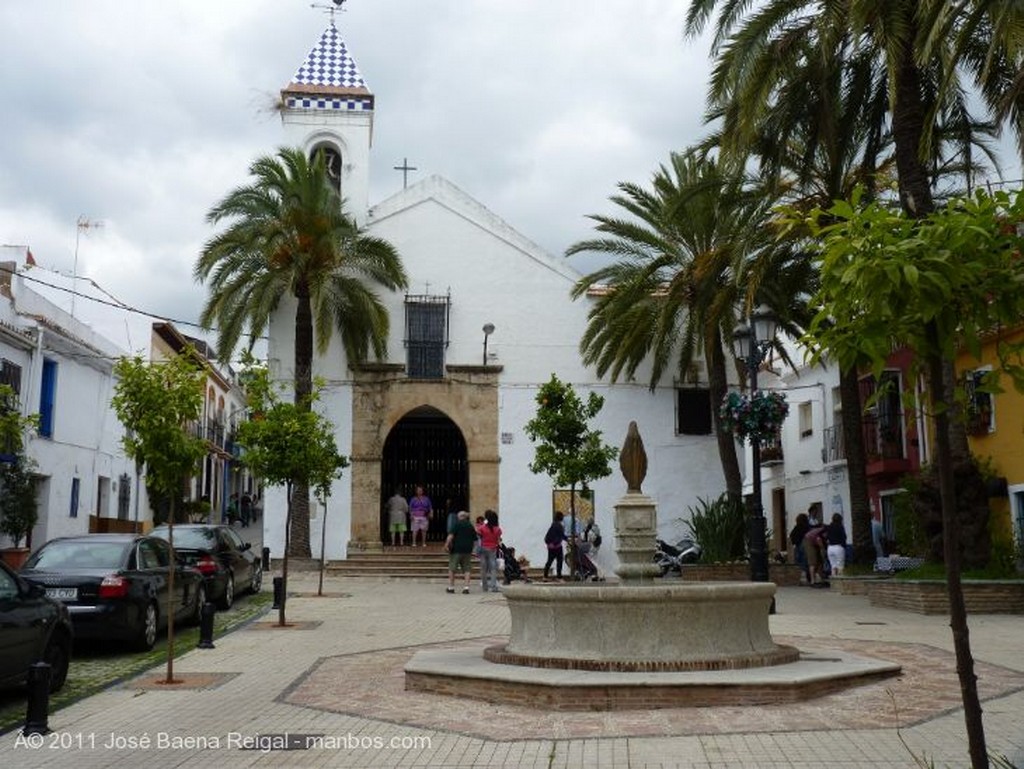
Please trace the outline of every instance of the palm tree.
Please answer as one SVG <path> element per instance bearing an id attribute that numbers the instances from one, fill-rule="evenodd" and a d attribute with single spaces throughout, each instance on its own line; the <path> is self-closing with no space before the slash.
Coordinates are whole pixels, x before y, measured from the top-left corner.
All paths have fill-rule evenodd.
<path id="1" fill-rule="evenodd" d="M 607 287 L 592 306 L 580 348 L 585 364 L 595 366 L 599 376 L 632 378 L 643 361 L 650 359 L 649 385 L 652 390 L 671 365 L 682 381 L 701 351 L 706 359 L 712 404 L 718 406 L 727 391 L 728 370 L 722 339 L 735 328 L 737 308 L 742 292 L 735 280 L 735 267 L 765 240 L 764 224 L 770 200 L 740 173 L 694 150 L 672 154 L 670 164 L 659 169 L 649 190 L 630 182 L 617 185 L 621 193 L 610 198 L 629 218 L 592 215 L 601 237 L 579 242 L 567 249 L 567 256 L 591 251 L 615 256 L 618 260 L 579 279 L 572 292 L 577 299 L 595 285 Z M 734 438 L 718 428 L 717 408 L 711 410 L 728 495 L 738 501 L 742 495 L 742 483 Z"/>
<path id="2" fill-rule="evenodd" d="M 232 190 L 206 214 L 210 224 L 228 223 L 228 227 L 207 242 L 194 268 L 194 278 L 209 285 L 209 294 L 200 319 L 205 328 L 217 326 L 217 347 L 222 358 L 230 357 L 245 333 L 250 347 L 265 333 L 283 298 L 294 298 L 294 398 L 309 407 L 315 334 L 317 351 L 323 355 L 336 329 L 350 363 L 365 360 L 371 352 L 379 359 L 385 356 L 389 325 L 388 311 L 373 287 L 394 291 L 404 288 L 408 282 L 398 254 L 388 242 L 365 235 L 343 209 L 343 202 L 331 184 L 322 153 L 309 160 L 300 148 L 281 148 L 275 156 L 261 156 L 249 167 L 252 183 Z M 304 558 L 310 556 L 308 501 L 308 488 L 296 484 L 289 554 Z"/>

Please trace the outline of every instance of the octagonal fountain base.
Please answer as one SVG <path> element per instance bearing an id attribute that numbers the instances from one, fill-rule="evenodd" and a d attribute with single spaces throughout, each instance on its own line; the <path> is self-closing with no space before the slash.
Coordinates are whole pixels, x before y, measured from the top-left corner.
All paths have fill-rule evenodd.
<path id="1" fill-rule="evenodd" d="M 502 703 L 518 703 L 561 710 L 601 710 L 785 702 L 815 697 L 841 688 L 899 673 L 899 665 L 842 654 L 802 658 L 798 649 L 774 643 L 769 630 L 769 608 L 776 590 L 773 583 L 640 584 L 636 585 L 513 585 L 504 589 L 512 619 L 509 644 L 487 648 L 484 654 L 454 651 L 416 653 L 405 667 L 406 688 Z"/>

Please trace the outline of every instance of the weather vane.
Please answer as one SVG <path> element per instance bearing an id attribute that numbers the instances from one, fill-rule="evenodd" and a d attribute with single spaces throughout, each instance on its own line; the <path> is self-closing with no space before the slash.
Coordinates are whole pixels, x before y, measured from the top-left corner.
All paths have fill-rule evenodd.
<path id="1" fill-rule="evenodd" d="M 313 3 L 309 6 L 312 8 L 317 8 L 327 10 L 330 16 L 331 23 L 333 26 L 335 19 L 335 12 L 344 11 L 343 7 L 346 0 L 332 0 L 333 4 L 330 6 Z"/>

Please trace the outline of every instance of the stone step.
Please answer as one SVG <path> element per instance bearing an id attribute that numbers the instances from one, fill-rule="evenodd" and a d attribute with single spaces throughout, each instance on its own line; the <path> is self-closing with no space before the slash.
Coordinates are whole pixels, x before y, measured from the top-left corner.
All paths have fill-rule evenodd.
<path id="1" fill-rule="evenodd" d="M 385 548 L 383 552 L 351 552 L 346 560 L 330 562 L 327 567 L 328 572 L 337 576 L 360 577 L 380 577 L 404 579 L 421 579 L 446 578 L 448 569 L 448 556 L 441 546 L 414 547 Z M 471 573 L 475 576 L 479 575 L 478 563 L 474 560 Z"/>

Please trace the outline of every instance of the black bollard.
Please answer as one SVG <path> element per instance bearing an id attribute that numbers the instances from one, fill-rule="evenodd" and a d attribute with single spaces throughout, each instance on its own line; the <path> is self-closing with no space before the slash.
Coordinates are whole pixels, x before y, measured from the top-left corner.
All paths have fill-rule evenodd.
<path id="1" fill-rule="evenodd" d="M 51 731 L 48 726 L 48 709 L 51 667 L 48 663 L 40 662 L 30 665 L 27 681 L 28 695 L 26 721 L 22 731 L 23 735 L 47 734 Z"/>
<path id="2" fill-rule="evenodd" d="M 202 605 L 200 625 L 200 637 L 196 648 L 203 649 L 212 649 L 216 647 L 213 642 L 214 626 L 214 618 L 216 611 L 216 607 L 213 603 L 207 602 Z"/>
<path id="3" fill-rule="evenodd" d="M 262 548 L 262 567 L 264 572 L 269 572 L 271 568 L 270 552 L 270 548 L 266 546 Z"/>
<path id="4" fill-rule="evenodd" d="M 273 602 L 272 609 L 279 609 L 283 598 L 283 577 L 273 577 Z"/>

